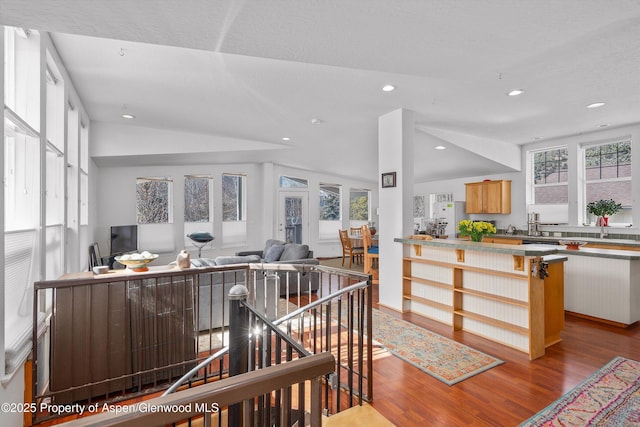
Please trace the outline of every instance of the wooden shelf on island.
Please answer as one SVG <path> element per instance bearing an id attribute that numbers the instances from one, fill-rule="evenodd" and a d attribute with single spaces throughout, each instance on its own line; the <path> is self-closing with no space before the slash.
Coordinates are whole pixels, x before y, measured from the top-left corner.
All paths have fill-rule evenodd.
<path id="1" fill-rule="evenodd" d="M 402 299 L 426 305 L 446 311 L 451 311 L 453 306 L 445 304 L 414 295 L 405 295 Z"/>
<path id="2" fill-rule="evenodd" d="M 455 288 L 454 292 L 471 295 L 477 296 L 482 298 L 491 300 L 507 304 L 522 307 L 527 309 L 529 305 L 527 301 L 523 301 L 489 293 L 469 289 L 461 288 Z"/>
<path id="3" fill-rule="evenodd" d="M 409 277 L 403 276 L 403 279 L 419 283 L 445 289 L 450 290 L 452 289 L 452 285 L 440 282 L 427 279 L 425 279 L 418 277 Z"/>
<path id="4" fill-rule="evenodd" d="M 454 315 L 468 318 L 472 319 L 501 328 L 502 329 L 518 333 L 524 335 L 528 335 L 529 331 L 527 328 L 503 321 L 486 316 L 471 312 L 463 310 L 455 310 Z M 456 322 L 454 319 L 454 325 Z"/>

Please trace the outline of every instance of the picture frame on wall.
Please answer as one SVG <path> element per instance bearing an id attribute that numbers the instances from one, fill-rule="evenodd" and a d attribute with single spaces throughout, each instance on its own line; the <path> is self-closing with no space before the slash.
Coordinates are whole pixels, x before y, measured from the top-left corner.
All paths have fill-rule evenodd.
<path id="1" fill-rule="evenodd" d="M 382 176 L 382 188 L 385 188 L 396 187 L 396 172 L 390 172 L 388 173 L 383 173 Z"/>

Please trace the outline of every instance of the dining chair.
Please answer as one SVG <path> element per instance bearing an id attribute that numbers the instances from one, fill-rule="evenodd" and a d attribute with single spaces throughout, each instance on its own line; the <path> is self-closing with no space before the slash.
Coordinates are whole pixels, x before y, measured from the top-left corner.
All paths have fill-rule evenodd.
<path id="1" fill-rule="evenodd" d="M 372 275 L 372 284 L 379 284 L 379 247 L 372 244 L 372 236 L 368 225 L 363 225 L 361 229 L 364 247 L 364 273 Z"/>
<path id="2" fill-rule="evenodd" d="M 351 240 L 347 231 L 348 230 L 339 230 L 340 239 L 342 246 L 342 266 L 344 266 L 345 260 L 348 255 L 349 259 L 349 268 L 351 268 L 354 261 L 357 263 L 362 262 L 362 258 L 364 254 L 364 248 L 356 248 L 352 247 Z"/>
<path id="3" fill-rule="evenodd" d="M 361 227 L 350 227 L 349 231 L 349 235 L 354 236 L 361 236 Z"/>

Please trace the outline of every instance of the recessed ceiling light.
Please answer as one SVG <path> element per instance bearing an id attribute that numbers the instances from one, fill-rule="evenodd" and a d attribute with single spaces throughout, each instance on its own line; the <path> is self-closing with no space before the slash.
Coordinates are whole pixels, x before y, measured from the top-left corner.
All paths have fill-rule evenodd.
<path id="1" fill-rule="evenodd" d="M 324 122 L 320 119 L 316 118 L 312 118 L 311 120 L 311 124 L 315 124 L 314 125 L 323 123 Z"/>
<path id="2" fill-rule="evenodd" d="M 389 84 L 382 86 L 382 91 L 386 92 L 390 92 L 395 90 L 397 88 L 393 85 Z"/>
<path id="3" fill-rule="evenodd" d="M 532 139 L 536 140 L 540 140 L 543 138 L 541 137 L 537 136 Z"/>
<path id="4" fill-rule="evenodd" d="M 610 126 L 609 124 L 603 124 L 599 125 L 599 128 L 604 128 Z"/>
<path id="5" fill-rule="evenodd" d="M 131 114 L 122 114 L 122 117 L 128 119 L 135 119 L 135 116 Z"/>
<path id="6" fill-rule="evenodd" d="M 522 89 L 514 89 L 507 93 L 508 96 L 516 96 L 520 95 L 524 93 L 524 90 Z"/>
<path id="7" fill-rule="evenodd" d="M 440 145 L 433 147 L 437 150 L 445 150 L 446 148 L 445 146 Z"/>
<path id="8" fill-rule="evenodd" d="M 285 141 L 289 141 L 292 139 L 289 137 L 283 137 L 282 140 Z"/>
<path id="9" fill-rule="evenodd" d="M 597 102 L 595 103 L 590 104 L 585 108 L 598 108 L 603 106 L 606 104 L 603 102 Z"/>

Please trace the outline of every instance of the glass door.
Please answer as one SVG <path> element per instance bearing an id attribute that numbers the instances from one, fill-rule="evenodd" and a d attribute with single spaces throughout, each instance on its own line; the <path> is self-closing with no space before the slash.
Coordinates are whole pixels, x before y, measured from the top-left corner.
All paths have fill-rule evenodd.
<path id="1" fill-rule="evenodd" d="M 298 191 L 281 191 L 279 194 L 278 232 L 279 239 L 289 243 L 308 243 L 308 192 Z"/>

